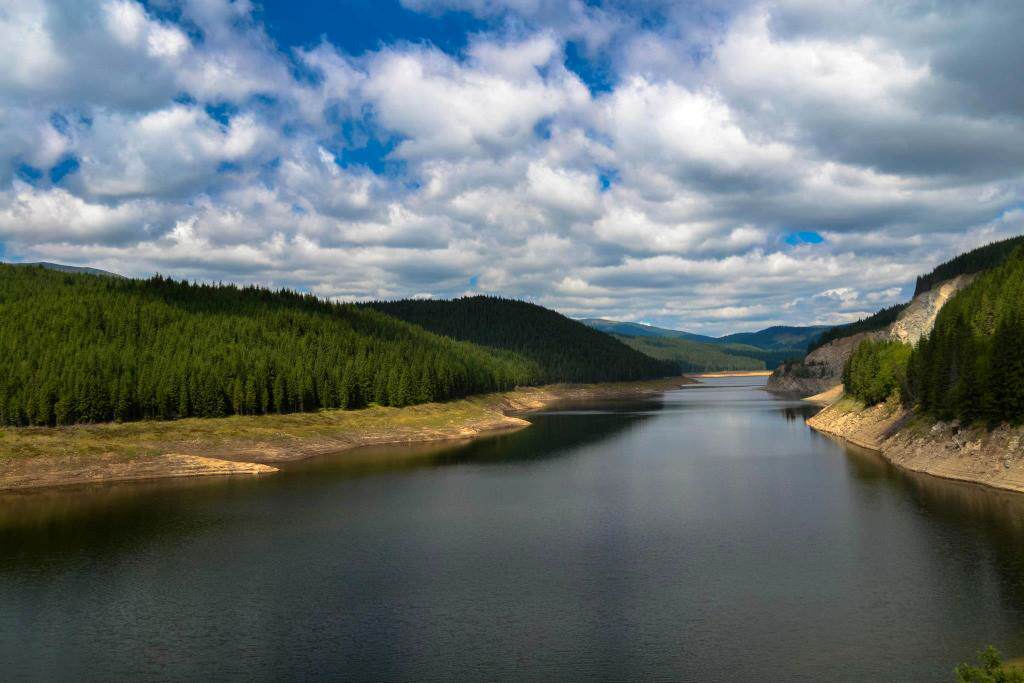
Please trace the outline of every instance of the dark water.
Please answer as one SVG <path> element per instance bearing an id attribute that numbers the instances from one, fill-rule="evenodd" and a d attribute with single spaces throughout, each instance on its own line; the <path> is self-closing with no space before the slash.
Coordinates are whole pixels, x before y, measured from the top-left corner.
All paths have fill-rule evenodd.
<path id="1" fill-rule="evenodd" d="M 744 377 L 674 392 L 658 400 L 611 404 L 538 414 L 528 430 L 454 447 L 379 452 L 353 466 L 346 455 L 299 465 L 275 477 L 166 483 L 0 498 L 0 680 L 441 680 L 950 681 L 952 667 L 989 642 L 1012 654 L 1024 654 L 1024 497 L 897 472 L 870 454 L 849 450 L 806 429 L 807 406 L 772 399 Z"/>

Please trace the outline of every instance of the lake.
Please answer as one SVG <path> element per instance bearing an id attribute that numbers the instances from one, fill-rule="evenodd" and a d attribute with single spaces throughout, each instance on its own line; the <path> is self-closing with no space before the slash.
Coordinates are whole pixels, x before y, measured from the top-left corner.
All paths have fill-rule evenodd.
<path id="1" fill-rule="evenodd" d="M 343 454 L 288 465 L 281 474 L 259 478 L 169 481 L 0 496 L 0 678 L 7 680 L 405 680 L 952 681 L 951 668 L 990 642 L 1011 655 L 1024 654 L 1024 496 L 899 472 L 877 457 L 813 433 L 803 422 L 815 408 L 767 395 L 761 378 L 716 378 L 654 398 L 561 407 L 529 416 L 531 428 L 466 443 Z"/>

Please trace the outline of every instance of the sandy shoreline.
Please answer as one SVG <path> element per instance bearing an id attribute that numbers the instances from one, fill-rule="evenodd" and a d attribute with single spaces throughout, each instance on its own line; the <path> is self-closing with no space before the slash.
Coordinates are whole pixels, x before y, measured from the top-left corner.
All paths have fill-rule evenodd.
<path id="1" fill-rule="evenodd" d="M 766 377 L 772 375 L 771 371 L 763 370 L 765 371 L 724 371 L 701 373 L 687 373 L 685 377 L 696 378 L 734 377 Z"/>
<path id="2" fill-rule="evenodd" d="M 52 428 L 7 428 L 0 431 L 0 491 L 43 489 L 69 485 L 182 477 L 271 474 L 278 471 L 274 464 L 370 446 L 408 444 L 467 439 L 490 433 L 527 427 L 530 423 L 514 414 L 539 410 L 558 402 L 654 395 L 695 381 L 685 376 L 658 380 L 582 385 L 551 385 L 402 408 L 373 407 L 354 411 L 341 410 L 299 414 L 84 425 Z"/>

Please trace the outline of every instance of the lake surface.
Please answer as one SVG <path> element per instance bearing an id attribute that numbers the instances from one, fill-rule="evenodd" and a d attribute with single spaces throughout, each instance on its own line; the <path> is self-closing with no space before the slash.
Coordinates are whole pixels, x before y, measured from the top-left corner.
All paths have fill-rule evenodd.
<path id="1" fill-rule="evenodd" d="M 952 681 L 951 668 L 989 642 L 1014 655 L 1024 654 L 1024 497 L 898 472 L 870 453 L 850 449 L 808 430 L 803 421 L 815 409 L 769 396 L 761 378 L 725 378 L 650 400 L 592 404 L 531 415 L 530 429 L 459 445 L 375 451 L 372 458 L 347 454 L 294 464 L 281 474 L 260 478 L 177 481 L 0 497 L 0 678 L 7 680 L 280 680 L 285 679 L 422 680 Z"/>

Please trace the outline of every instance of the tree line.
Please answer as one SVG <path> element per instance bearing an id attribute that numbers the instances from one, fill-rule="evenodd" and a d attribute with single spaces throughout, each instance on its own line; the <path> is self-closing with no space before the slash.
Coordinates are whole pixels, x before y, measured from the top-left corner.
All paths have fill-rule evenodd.
<path id="1" fill-rule="evenodd" d="M 927 412 L 941 419 L 957 418 L 967 422 L 982 420 L 992 423 L 1007 421 L 1018 423 L 1024 419 L 1024 246 L 1000 266 L 981 275 L 943 307 L 929 336 L 921 341 L 910 357 L 908 371 L 908 394 Z"/>
<path id="2" fill-rule="evenodd" d="M 732 346 L 750 349 L 752 356 L 755 351 L 767 354 L 774 353 L 740 345 L 725 345 L 721 347 L 684 338 L 662 337 L 630 337 L 614 335 L 621 342 L 651 357 L 671 362 L 677 372 L 709 372 L 729 370 L 756 371 L 765 369 L 765 362 L 754 357 L 731 354 L 727 349 Z"/>
<path id="3" fill-rule="evenodd" d="M 930 290 L 936 285 L 959 275 L 976 273 L 999 266 L 1019 247 L 1024 245 L 1024 235 L 991 243 L 959 255 L 936 267 L 930 273 L 917 277 L 914 296 Z M 813 343 L 808 346 L 808 353 L 832 341 L 862 332 L 880 330 L 889 326 L 908 305 L 904 303 L 885 308 L 872 315 L 852 323 L 836 326 L 827 330 Z"/>
<path id="4" fill-rule="evenodd" d="M 537 362 L 543 382 L 597 382 L 644 379 L 668 376 L 679 373 L 674 363 L 655 359 L 627 346 L 611 336 L 549 309 L 528 302 L 489 296 L 473 296 L 450 300 L 406 300 L 370 303 L 366 306 L 419 326 L 434 333 L 484 346 L 513 352 Z"/>
<path id="5" fill-rule="evenodd" d="M 936 285 L 959 275 L 975 273 L 1000 265 L 1004 261 L 1019 247 L 1024 245 L 1024 235 L 991 243 L 957 256 L 950 260 L 939 265 L 928 275 L 918 276 L 914 296 L 929 290 Z"/>
<path id="6" fill-rule="evenodd" d="M 808 346 L 808 353 L 834 340 L 847 337 L 864 332 L 874 331 L 884 329 L 894 322 L 902 311 L 907 307 L 908 303 L 903 303 L 884 308 L 869 316 L 847 324 L 836 326 L 824 331 L 815 341 Z"/>
<path id="7" fill-rule="evenodd" d="M 879 402 L 898 392 L 901 400 L 938 419 L 958 419 L 966 423 L 982 421 L 994 425 L 1005 421 L 1016 423 L 1024 422 L 1024 247 L 1018 247 L 1001 265 L 983 273 L 970 285 L 947 302 L 938 315 L 932 331 L 913 348 L 898 342 L 863 342 L 851 357 L 844 372 L 844 381 L 848 393 L 870 404 Z"/>
<path id="8" fill-rule="evenodd" d="M 324 408 L 359 408 L 373 403 L 395 407 L 539 383 L 544 376 L 536 362 L 512 352 L 485 348 L 435 335 L 369 308 L 338 304 L 296 292 L 229 285 L 192 284 L 161 277 L 139 280 L 57 272 L 41 268 L 0 265 L 0 425 L 59 425 L 116 420 L 157 419 L 312 411 Z"/>

